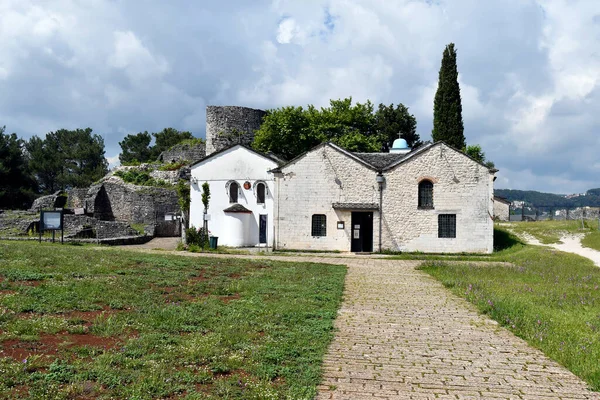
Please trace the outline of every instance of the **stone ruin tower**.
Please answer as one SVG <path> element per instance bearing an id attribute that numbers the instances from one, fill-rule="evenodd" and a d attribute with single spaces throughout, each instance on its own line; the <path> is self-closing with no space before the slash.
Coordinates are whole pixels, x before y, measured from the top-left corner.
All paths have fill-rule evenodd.
<path id="1" fill-rule="evenodd" d="M 260 128 L 262 120 L 266 113 L 265 111 L 251 108 L 234 106 L 207 106 L 206 113 L 206 156 L 222 149 L 238 143 L 250 145 L 254 138 L 254 132 Z"/>

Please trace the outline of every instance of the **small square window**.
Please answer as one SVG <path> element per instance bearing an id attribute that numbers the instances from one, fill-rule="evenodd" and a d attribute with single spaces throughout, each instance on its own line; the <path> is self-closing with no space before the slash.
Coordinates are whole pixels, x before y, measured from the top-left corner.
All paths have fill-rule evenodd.
<path id="1" fill-rule="evenodd" d="M 456 214 L 439 214 L 438 217 L 438 238 L 456 238 Z"/>
<path id="2" fill-rule="evenodd" d="M 343 230 L 345 227 L 345 222 L 343 221 L 338 221 L 337 224 L 337 229 Z"/>
<path id="3" fill-rule="evenodd" d="M 311 232 L 312 236 L 317 237 L 326 236 L 326 216 L 322 214 L 314 214 L 312 217 L 312 225 Z"/>

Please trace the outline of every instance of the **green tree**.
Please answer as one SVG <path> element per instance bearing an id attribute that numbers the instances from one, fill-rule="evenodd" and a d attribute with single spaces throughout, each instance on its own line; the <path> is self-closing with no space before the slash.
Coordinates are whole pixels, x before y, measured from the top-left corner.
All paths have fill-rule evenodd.
<path id="1" fill-rule="evenodd" d="M 187 243 L 187 230 L 189 227 L 189 215 L 191 199 L 190 186 L 189 182 L 182 179 L 180 179 L 177 184 L 176 189 L 178 196 L 178 203 L 180 207 L 181 211 L 181 215 L 182 221 L 181 236 L 182 242 L 185 246 Z"/>
<path id="2" fill-rule="evenodd" d="M 53 193 L 60 189 L 59 176 L 62 171 L 62 159 L 59 151 L 58 144 L 55 140 L 48 140 L 33 136 L 27 142 L 25 146 L 27 151 L 29 169 L 34 176 L 42 193 Z"/>
<path id="3" fill-rule="evenodd" d="M 462 109 L 460 91 L 458 80 L 457 60 L 457 54 L 453 43 L 449 43 L 444 50 L 439 76 L 438 88 L 434 100 L 434 115 L 432 137 L 434 142 L 443 141 L 447 144 L 457 149 L 461 150 L 466 147 L 466 142 L 464 134 L 464 128 L 462 116 Z"/>
<path id="4" fill-rule="evenodd" d="M 380 104 L 375 114 L 375 128 L 378 138 L 382 145 L 382 151 L 386 152 L 390 150 L 394 141 L 399 138 L 405 139 L 410 147 L 419 147 L 422 143 L 416 131 L 417 124 L 414 115 L 410 114 L 407 107 L 400 103 L 394 107 L 394 104 L 387 105 Z"/>
<path id="5" fill-rule="evenodd" d="M 27 208 L 35 196 L 36 184 L 29 172 L 26 160 L 24 154 L 24 141 L 18 138 L 15 133 L 9 134 L 5 134 L 5 127 L 0 127 L 0 208 L 5 209 L 18 209 Z"/>
<path id="6" fill-rule="evenodd" d="M 152 135 L 155 139 L 155 143 L 151 150 L 151 160 L 156 160 L 163 151 L 167 150 L 176 145 L 186 140 L 194 139 L 193 135 L 187 131 L 179 131 L 173 128 L 165 128 L 160 132 L 156 133 L 152 133 Z"/>
<path id="7" fill-rule="evenodd" d="M 44 140 L 35 136 L 30 139 L 26 146 L 28 151 L 30 168 L 45 192 L 52 192 L 77 187 L 86 187 L 104 176 L 108 171 L 108 163 L 105 157 L 104 140 L 100 135 L 92 134 L 92 128 L 68 130 L 63 129 L 48 133 Z"/>
<path id="8" fill-rule="evenodd" d="M 122 151 L 119 157 L 121 164 L 125 165 L 138 162 L 143 163 L 151 161 L 151 157 L 153 153 L 152 149 L 150 145 L 152 138 L 150 134 L 146 131 L 144 132 L 140 132 L 136 134 L 128 134 L 119 144 L 121 147 Z"/>
<path id="9" fill-rule="evenodd" d="M 298 155 L 320 143 L 319 137 L 314 136 L 310 126 L 310 122 L 307 112 L 301 107 L 292 107 L 290 106 L 267 111 L 260 129 L 256 131 L 255 137 L 253 143 L 253 147 L 259 151 L 272 152 L 286 159 L 290 160 Z"/>
<path id="10" fill-rule="evenodd" d="M 330 107 L 318 108 L 310 105 L 305 109 L 301 107 L 285 107 L 268 111 L 259 130 L 256 132 L 253 147 L 260 151 L 273 152 L 286 159 L 291 159 L 323 142 L 330 141 L 339 145 L 351 151 L 368 152 L 376 152 L 382 148 L 381 137 L 376 128 L 377 119 L 371 102 L 352 104 L 352 98 L 347 98 L 342 100 L 330 100 Z"/>
<path id="11" fill-rule="evenodd" d="M 484 164 L 489 168 L 494 168 L 495 165 L 492 161 L 486 160 L 486 157 L 480 145 L 476 144 L 477 145 L 468 145 L 464 151 L 467 155 L 483 164 Z"/>
<path id="12" fill-rule="evenodd" d="M 204 208 L 204 215 L 206 215 L 208 211 L 211 194 L 210 191 L 210 186 L 208 182 L 204 182 L 202 185 L 202 195 L 201 197 Z M 203 221 L 203 232 L 202 247 L 204 248 L 209 239 L 209 234 L 208 221 L 204 216 Z"/>

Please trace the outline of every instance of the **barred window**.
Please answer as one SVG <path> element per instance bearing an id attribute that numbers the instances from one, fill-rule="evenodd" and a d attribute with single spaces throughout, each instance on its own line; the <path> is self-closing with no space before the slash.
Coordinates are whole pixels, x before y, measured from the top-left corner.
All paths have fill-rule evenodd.
<path id="1" fill-rule="evenodd" d="M 439 214 L 438 217 L 438 238 L 456 238 L 456 214 Z"/>
<path id="2" fill-rule="evenodd" d="M 263 183 L 259 183 L 256 187 L 257 203 L 260 204 L 264 204 L 265 202 L 265 184 Z"/>
<path id="3" fill-rule="evenodd" d="M 312 215 L 312 227 L 311 231 L 312 235 L 317 237 L 322 236 L 326 236 L 326 216 L 322 214 L 316 214 Z"/>
<path id="4" fill-rule="evenodd" d="M 229 186 L 229 199 L 230 203 L 237 203 L 238 201 L 239 184 L 236 182 L 231 182 Z"/>
<path id="5" fill-rule="evenodd" d="M 424 180 L 419 183 L 418 190 L 418 207 L 421 208 L 430 209 L 434 208 L 433 205 L 433 183 L 428 180 Z"/>

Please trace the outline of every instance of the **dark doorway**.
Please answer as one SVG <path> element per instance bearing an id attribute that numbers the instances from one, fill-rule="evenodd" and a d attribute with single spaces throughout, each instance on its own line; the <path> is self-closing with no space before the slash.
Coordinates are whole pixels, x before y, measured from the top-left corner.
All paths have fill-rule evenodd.
<path id="1" fill-rule="evenodd" d="M 352 236 L 351 243 L 351 252 L 373 252 L 373 212 L 352 212 L 351 223 L 351 232 Z"/>
<path id="2" fill-rule="evenodd" d="M 266 244 L 267 242 L 267 215 L 261 215 L 263 214 L 259 215 L 259 244 Z"/>

